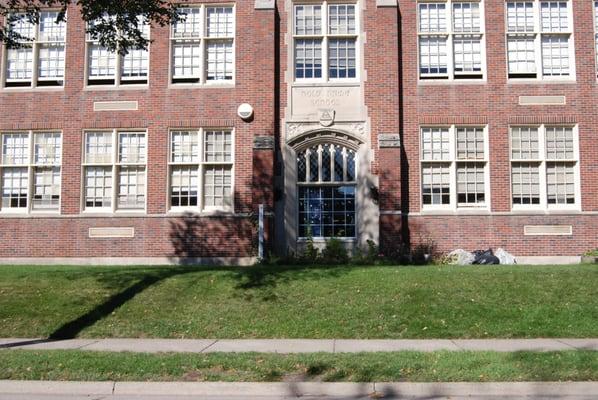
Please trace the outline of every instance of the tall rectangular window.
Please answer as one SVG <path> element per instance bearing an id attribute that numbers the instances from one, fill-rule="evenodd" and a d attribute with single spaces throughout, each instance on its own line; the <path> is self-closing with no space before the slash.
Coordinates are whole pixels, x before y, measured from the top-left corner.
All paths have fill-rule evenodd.
<path id="1" fill-rule="evenodd" d="M 112 130 L 114 131 L 91 131 L 85 133 L 84 166 L 84 210 L 89 211 L 114 212 L 120 210 L 144 210 L 146 202 L 146 183 L 147 141 L 146 132 Z"/>
<path id="2" fill-rule="evenodd" d="M 35 25 L 30 22 L 25 14 L 14 14 L 9 16 L 10 22 L 9 29 L 21 35 L 20 48 L 6 50 L 5 87 L 34 87 L 63 86 L 64 82 L 66 22 L 57 22 L 59 11 L 42 11 L 39 15 L 39 24 Z"/>
<path id="3" fill-rule="evenodd" d="M 91 34 L 87 34 L 87 85 L 112 85 L 117 86 L 122 85 L 147 84 L 149 73 L 149 50 L 135 47 L 131 48 L 126 55 L 122 56 L 108 49 L 100 44 Z M 150 30 L 150 26 L 140 15 L 138 18 L 138 26 L 144 37 L 149 40 Z"/>
<path id="4" fill-rule="evenodd" d="M 177 10 L 183 19 L 171 27 L 171 45 L 172 83 L 200 84 L 230 82 L 234 80 L 235 47 L 235 14 L 233 5 L 197 5 L 199 6 L 182 7 Z"/>
<path id="5" fill-rule="evenodd" d="M 233 169 L 234 165 L 233 134 L 232 130 L 218 129 L 201 129 L 199 130 L 179 130 L 170 132 L 170 205 L 173 211 L 190 209 L 201 211 L 210 211 L 214 210 L 233 211 Z"/>
<path id="6" fill-rule="evenodd" d="M 295 80 L 307 80 L 330 81 L 356 79 L 358 75 L 358 30 L 357 7 L 355 3 L 342 4 L 334 2 L 322 1 L 313 4 L 296 4 L 293 9 L 294 59 Z"/>
<path id="7" fill-rule="evenodd" d="M 572 12 L 572 0 L 561 1 L 530 0 L 526 1 L 506 1 L 508 70 L 509 78 L 514 79 L 572 79 L 575 75 Z"/>
<path id="8" fill-rule="evenodd" d="M 39 211 L 59 212 L 61 185 L 61 165 L 62 141 L 60 132 L 4 132 L 0 134 L 2 142 L 2 149 L 0 170 L 2 193 L 2 200 L 0 206 L 0 212 L 18 212 L 23 213 Z"/>
<path id="9" fill-rule="evenodd" d="M 419 79 L 482 79 L 484 75 L 484 69 L 485 57 L 483 5 L 483 1 L 459 1 L 448 0 L 433 2 L 418 1 Z"/>
<path id="10" fill-rule="evenodd" d="M 485 127 L 465 126 L 452 126 L 448 127 L 421 127 L 421 142 L 422 202 L 424 209 L 443 209 L 488 208 L 489 204 L 488 187 L 488 160 L 487 135 Z"/>
<path id="11" fill-rule="evenodd" d="M 577 131 L 576 127 L 566 126 L 554 126 L 543 125 L 533 126 L 511 127 L 511 165 L 512 201 L 514 209 L 534 207 L 539 208 L 579 208 L 579 201 L 577 191 L 578 169 L 578 152 Z"/>

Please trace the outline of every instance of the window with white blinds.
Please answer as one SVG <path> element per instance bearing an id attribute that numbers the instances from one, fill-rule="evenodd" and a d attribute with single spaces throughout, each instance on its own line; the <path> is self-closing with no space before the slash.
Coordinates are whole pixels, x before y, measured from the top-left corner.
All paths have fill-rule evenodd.
<path id="1" fill-rule="evenodd" d="M 128 50 L 127 54 L 123 55 L 111 51 L 107 48 L 101 45 L 98 40 L 88 33 L 86 36 L 87 56 L 87 85 L 110 85 L 114 86 L 127 85 L 142 85 L 148 83 L 149 71 L 149 48 L 145 49 L 134 47 Z M 142 16 L 138 16 L 138 27 L 142 33 L 144 38 L 150 40 L 150 25 Z M 106 19 L 111 20 L 107 15 Z"/>
<path id="2" fill-rule="evenodd" d="M 579 198 L 579 177 L 577 128 L 573 126 L 556 126 L 542 125 L 540 126 L 515 126 L 510 128 L 511 138 L 511 176 L 513 209 L 530 208 L 546 208 L 550 209 L 567 208 L 578 208 L 580 203 Z"/>
<path id="3" fill-rule="evenodd" d="M 449 0 L 436 2 L 424 1 L 418 2 L 418 25 L 419 77 L 424 80 L 439 79 L 455 80 L 460 79 L 483 79 L 485 74 L 485 30 L 483 1 L 456 1 Z"/>
<path id="4" fill-rule="evenodd" d="M 319 1 L 314 3 L 302 4 L 296 4 L 293 8 L 294 65 L 295 79 L 299 81 L 332 81 L 358 79 L 358 40 L 359 36 L 358 7 L 357 3 L 340 3 L 329 1 Z"/>
<path id="5" fill-rule="evenodd" d="M 508 73 L 510 79 L 574 79 L 575 75 L 573 32 L 572 0 L 562 1 L 527 0 L 529 1 L 506 1 Z"/>
<path id="6" fill-rule="evenodd" d="M 8 88 L 15 87 L 48 87 L 64 85 L 65 66 L 66 22 L 57 20 L 59 16 L 59 11 L 41 11 L 39 15 L 39 24 L 33 24 L 25 14 L 15 14 L 9 15 L 9 29 L 21 36 L 19 48 L 6 50 L 5 74 L 4 86 Z"/>
<path id="7" fill-rule="evenodd" d="M 421 178 L 422 204 L 424 209 L 454 210 L 472 208 L 489 208 L 489 185 L 487 128 L 482 126 L 449 126 L 445 127 L 420 127 L 421 143 Z"/>
<path id="8" fill-rule="evenodd" d="M 224 129 L 199 129 L 197 130 L 178 130 L 170 132 L 170 156 L 169 160 L 170 176 L 170 208 L 174 211 L 194 210 L 199 211 L 233 211 L 234 157 L 234 136 L 232 130 Z"/>
<path id="9" fill-rule="evenodd" d="M 171 27 L 171 82 L 175 84 L 204 84 L 233 82 L 235 73 L 235 9 L 233 5 L 201 5 L 180 7 L 178 11 L 182 19 Z"/>
<path id="10" fill-rule="evenodd" d="M 18 132 L 0 132 L 2 147 L 0 170 L 2 198 L 0 205 L 0 212 L 17 213 L 40 212 L 59 212 L 61 191 L 62 136 L 60 132 Z"/>
<path id="11" fill-rule="evenodd" d="M 84 189 L 83 199 L 85 211 L 113 212 L 118 211 L 143 211 L 146 207 L 147 134 L 143 131 L 129 131 L 111 130 L 109 131 L 91 131 L 85 132 L 83 169 L 84 173 Z"/>

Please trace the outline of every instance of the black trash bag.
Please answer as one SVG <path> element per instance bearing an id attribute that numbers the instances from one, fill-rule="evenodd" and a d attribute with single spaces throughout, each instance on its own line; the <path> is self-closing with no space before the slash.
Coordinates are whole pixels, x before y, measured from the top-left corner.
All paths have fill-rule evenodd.
<path id="1" fill-rule="evenodd" d="M 473 264 L 476 265 L 500 265 L 500 259 L 494 255 L 492 249 L 485 250 L 487 251 L 480 250 L 474 251 L 473 254 L 475 258 Z"/>

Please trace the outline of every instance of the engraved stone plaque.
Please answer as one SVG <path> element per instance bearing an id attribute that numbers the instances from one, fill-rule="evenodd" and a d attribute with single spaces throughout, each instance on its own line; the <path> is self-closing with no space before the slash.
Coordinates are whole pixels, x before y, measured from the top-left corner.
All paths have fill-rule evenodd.
<path id="1" fill-rule="evenodd" d="M 317 87 L 293 87 L 291 104 L 292 106 L 292 119 L 306 120 L 311 121 L 321 121 L 321 115 L 323 110 L 330 111 L 334 111 L 334 120 L 341 121 L 349 121 L 364 120 L 364 110 L 362 104 L 361 88 L 358 86 L 341 86 L 337 87 L 329 86 L 319 86 Z"/>
<path id="2" fill-rule="evenodd" d="M 379 147 L 382 148 L 400 148 L 401 144 L 400 143 L 400 135 L 398 134 L 379 134 Z"/>
<path id="3" fill-rule="evenodd" d="M 571 236 L 573 233 L 573 226 L 557 225 L 547 225 L 543 226 L 524 226 L 524 235 L 529 236 Z"/>
<path id="4" fill-rule="evenodd" d="M 135 236 L 135 232 L 134 228 L 124 227 L 99 227 L 97 228 L 89 228 L 88 234 L 89 238 L 132 238 Z"/>
<path id="5" fill-rule="evenodd" d="M 270 136 L 256 136 L 255 138 L 254 136 L 253 147 L 255 149 L 274 149 L 274 137 Z"/>

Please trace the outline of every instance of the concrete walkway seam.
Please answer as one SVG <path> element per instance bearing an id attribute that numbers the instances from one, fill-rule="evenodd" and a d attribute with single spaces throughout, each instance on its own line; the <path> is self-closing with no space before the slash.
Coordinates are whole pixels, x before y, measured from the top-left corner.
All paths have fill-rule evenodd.
<path id="1" fill-rule="evenodd" d="M 357 397 L 378 394 L 386 396 L 458 396 L 542 396 L 549 397 L 572 396 L 586 396 L 598 393 L 598 382 L 584 382 L 562 383 L 551 382 L 485 383 L 335 383 L 292 382 L 288 383 L 251 383 L 205 382 L 200 383 L 184 382 L 46 382 L 34 381 L 0 381 L 0 393 L 19 395 L 58 395 L 62 394 L 75 395 L 106 396 L 149 395 L 158 396 L 287 396 L 293 397 L 324 396 L 353 396 Z"/>
<path id="2" fill-rule="evenodd" d="M 0 349 L 64 350 L 99 351 L 153 353 L 245 353 L 249 352 L 289 354 L 304 353 L 336 353 L 419 351 L 423 352 L 444 351 L 486 351 L 505 352 L 528 351 L 536 352 L 586 350 L 598 351 L 598 339 L 459 339 L 417 340 L 409 339 L 399 340 L 315 339 L 175 339 L 74 339 L 64 340 L 20 339 L 0 339 Z"/>

